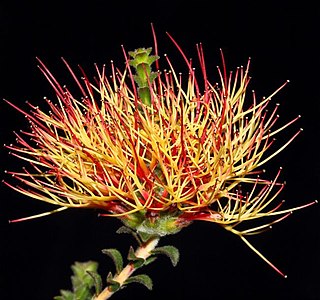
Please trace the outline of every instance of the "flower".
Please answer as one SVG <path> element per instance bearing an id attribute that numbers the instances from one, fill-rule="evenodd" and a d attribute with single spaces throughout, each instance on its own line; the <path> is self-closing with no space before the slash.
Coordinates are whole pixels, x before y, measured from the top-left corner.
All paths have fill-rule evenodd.
<path id="1" fill-rule="evenodd" d="M 10 172 L 21 184 L 16 186 L 6 181 L 7 185 L 27 196 L 59 206 L 58 211 L 68 208 L 99 208 L 108 215 L 120 218 L 129 226 L 146 233 L 163 235 L 176 232 L 196 220 L 211 221 L 238 235 L 260 256 L 280 273 L 277 269 L 248 242 L 244 235 L 257 233 L 288 216 L 293 210 L 308 206 L 314 202 L 295 208 L 279 210 L 283 203 L 273 204 L 285 184 L 278 182 L 281 168 L 272 181 L 259 177 L 263 172 L 261 167 L 286 147 L 302 130 L 297 131 L 288 141 L 271 153 L 274 142 L 274 136 L 296 121 L 300 116 L 278 127 L 278 103 L 270 113 L 267 109 L 273 96 L 288 83 L 283 84 L 272 94 L 258 102 L 253 91 L 251 105 L 247 104 L 247 91 L 250 79 L 249 74 L 250 58 L 246 67 L 240 67 L 233 73 L 227 73 L 222 51 L 222 69 L 218 68 L 219 84 L 213 83 L 207 75 L 202 44 L 197 45 L 201 75 L 199 76 L 176 42 L 169 36 L 185 60 L 188 71 L 187 77 L 177 73 L 169 57 L 164 56 L 169 69 L 160 71 L 158 53 L 150 55 L 152 48 L 141 48 L 129 53 L 130 58 L 125 54 L 126 64 L 124 70 L 117 69 L 111 61 L 111 68 L 96 66 L 97 78 L 92 83 L 80 67 L 83 79 L 79 78 L 63 58 L 83 97 L 75 96 L 66 86 L 62 87 L 44 64 L 39 60 L 41 70 L 55 91 L 58 100 L 54 101 L 44 98 L 51 110 L 46 112 L 28 102 L 31 112 L 26 112 L 9 102 L 14 107 L 25 115 L 30 124 L 30 130 L 16 133 L 17 144 L 7 146 L 14 155 L 30 164 L 33 170 L 25 169 L 21 172 Z M 244 221 L 279 215 L 278 219 L 241 231 L 235 227 Z M 152 66 L 156 62 L 156 72 L 152 72 Z"/>

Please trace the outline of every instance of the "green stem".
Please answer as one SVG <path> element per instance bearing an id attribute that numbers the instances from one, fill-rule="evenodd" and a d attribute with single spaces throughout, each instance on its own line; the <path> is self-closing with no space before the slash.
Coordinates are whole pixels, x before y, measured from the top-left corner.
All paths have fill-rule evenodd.
<path id="1" fill-rule="evenodd" d="M 154 237 L 152 238 L 151 238 L 137 249 L 135 252 L 135 256 L 139 258 L 147 259 L 151 254 L 151 251 L 154 250 L 157 245 L 159 241 L 159 237 Z M 133 263 L 129 263 L 120 273 L 115 276 L 114 276 L 113 280 L 118 282 L 120 285 L 120 287 L 124 284 L 127 279 L 131 276 L 136 269 Z M 96 300 L 105 300 L 110 298 L 115 292 L 111 290 L 109 286 L 108 286 L 97 296 L 93 299 Z"/>

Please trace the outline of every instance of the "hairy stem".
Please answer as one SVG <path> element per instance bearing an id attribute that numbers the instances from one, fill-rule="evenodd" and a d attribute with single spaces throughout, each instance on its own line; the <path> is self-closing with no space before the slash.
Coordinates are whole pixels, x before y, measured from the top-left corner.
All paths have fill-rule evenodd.
<path id="1" fill-rule="evenodd" d="M 135 252 L 135 256 L 139 258 L 147 259 L 151 254 L 151 251 L 154 250 L 158 243 L 159 242 L 159 238 L 153 237 L 139 247 Z M 113 280 L 118 282 L 119 283 L 121 287 L 125 282 L 132 274 L 136 269 L 133 263 L 129 263 L 120 273 L 115 276 L 114 276 Z M 108 286 L 93 300 L 105 300 L 110 298 L 114 293 L 115 292 L 111 290 L 109 286 Z"/>

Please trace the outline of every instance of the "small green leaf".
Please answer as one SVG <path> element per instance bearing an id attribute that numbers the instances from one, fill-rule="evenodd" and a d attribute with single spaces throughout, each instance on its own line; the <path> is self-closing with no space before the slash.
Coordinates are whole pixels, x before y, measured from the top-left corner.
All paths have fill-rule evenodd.
<path id="1" fill-rule="evenodd" d="M 132 246 L 130 246 L 127 258 L 128 258 L 128 260 L 132 261 L 137 259 L 136 254 L 135 256 L 135 252 Z"/>
<path id="2" fill-rule="evenodd" d="M 122 271 L 123 267 L 123 259 L 121 253 L 116 249 L 104 249 L 103 248 L 102 253 L 108 255 L 113 261 L 115 265 L 116 271 L 117 275 L 118 274 Z"/>
<path id="3" fill-rule="evenodd" d="M 145 265 L 146 265 L 150 264 L 158 258 L 155 256 L 151 256 L 149 257 L 145 260 L 144 266 Z"/>
<path id="4" fill-rule="evenodd" d="M 156 235 L 152 234 L 150 234 L 145 232 L 139 231 L 139 235 L 140 237 L 143 242 L 146 242 Z"/>
<path id="5" fill-rule="evenodd" d="M 119 234 L 125 233 L 129 233 L 130 234 L 135 233 L 134 230 L 133 230 L 130 228 L 126 226 L 122 226 L 115 232 Z"/>
<path id="6" fill-rule="evenodd" d="M 135 261 L 133 263 L 134 268 L 137 269 L 141 267 L 145 264 L 145 260 L 142 258 L 140 258 Z"/>
<path id="7" fill-rule="evenodd" d="M 179 251 L 176 247 L 168 245 L 169 246 L 164 246 L 155 248 L 152 252 L 152 254 L 163 254 L 169 257 L 173 266 L 176 266 L 179 260 L 179 255 L 180 257 Z"/>
<path id="8" fill-rule="evenodd" d="M 133 276 L 127 279 L 124 284 L 128 284 L 134 282 L 142 284 L 148 288 L 150 290 L 152 290 L 153 285 L 152 280 L 148 275 L 144 274 L 140 274 L 140 275 Z"/>
<path id="9" fill-rule="evenodd" d="M 112 272 L 109 272 L 107 276 L 107 277 L 106 281 L 109 282 L 109 281 L 114 279 L 113 278 Z"/>
<path id="10" fill-rule="evenodd" d="M 142 243 L 142 240 L 140 239 L 138 234 L 133 230 L 130 228 L 126 226 L 121 226 L 116 232 L 116 233 L 121 234 L 123 233 L 130 234 L 136 239 L 139 245 L 143 244 Z"/>
<path id="11" fill-rule="evenodd" d="M 145 259 L 141 258 L 136 256 L 134 250 L 132 246 L 131 245 L 129 251 L 127 259 L 132 262 L 135 269 L 139 268 L 144 265 L 145 261 Z"/>
<path id="12" fill-rule="evenodd" d="M 98 295 L 102 290 L 102 281 L 101 277 L 97 272 L 87 271 L 87 272 L 92 278 L 94 282 L 95 292 Z"/>
<path id="13" fill-rule="evenodd" d="M 110 291 L 115 292 L 119 290 L 121 286 L 120 287 L 120 283 L 114 280 L 113 277 L 112 273 L 110 271 L 107 277 L 107 283 L 109 284 L 108 289 L 109 287 Z"/>
<path id="14" fill-rule="evenodd" d="M 108 288 L 109 288 L 111 292 L 115 292 L 119 290 L 120 288 L 120 283 L 115 281 L 112 283 L 110 283 Z"/>

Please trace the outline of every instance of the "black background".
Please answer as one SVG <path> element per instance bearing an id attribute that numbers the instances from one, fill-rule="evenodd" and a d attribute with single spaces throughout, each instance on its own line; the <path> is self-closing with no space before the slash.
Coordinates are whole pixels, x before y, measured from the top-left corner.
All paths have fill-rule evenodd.
<path id="1" fill-rule="evenodd" d="M 288 208 L 316 200 L 319 194 L 319 103 L 319 29 L 320 11 L 313 2 L 273 1 L 192 1 L 102 1 L 0 1 L 0 96 L 24 107 L 26 99 L 42 106 L 43 96 L 53 96 L 53 92 L 37 68 L 36 56 L 40 57 L 63 84 L 71 79 L 61 61 L 61 55 L 73 66 L 80 65 L 91 72 L 95 63 L 102 64 L 114 60 L 121 68 L 123 61 L 121 45 L 127 50 L 153 45 L 150 24 L 154 24 L 158 38 L 160 54 L 168 53 L 174 60 L 178 53 L 164 32 L 169 31 L 189 56 L 196 58 L 195 44 L 200 42 L 204 45 L 209 75 L 216 76 L 216 65 L 220 64 L 219 48 L 223 49 L 229 70 L 247 63 L 248 56 L 252 58 L 251 72 L 252 78 L 251 88 L 256 90 L 258 97 L 267 96 L 288 78 L 291 83 L 278 94 L 275 101 L 280 103 L 280 120 L 284 123 L 301 113 L 302 118 L 280 137 L 277 146 L 301 127 L 305 130 L 288 148 L 267 165 L 266 176 L 272 178 L 280 165 L 284 168 L 281 178 L 288 183 L 280 198 L 286 199 Z M 169 260 L 164 257 L 144 269 L 155 281 L 152 293 L 140 285 L 133 285 L 114 295 L 114 299 L 320 299 L 319 206 L 314 206 L 297 212 L 270 231 L 251 239 L 255 246 L 288 275 L 287 280 L 280 277 L 237 238 L 214 224 L 196 223 L 177 235 L 164 238 L 161 244 L 173 244 L 181 250 L 181 260 L 176 268 L 171 267 Z M 60 288 L 70 288 L 70 266 L 74 261 L 99 260 L 103 274 L 114 269 L 109 259 L 101 254 L 100 249 L 116 247 L 125 252 L 136 242 L 128 236 L 114 233 L 121 224 L 116 219 L 97 218 L 97 212 L 72 210 L 40 219 L 8 225 L 8 220 L 51 210 L 49 206 L 18 194 L 2 185 L 0 205 L 1 224 L 0 299 L 45 300 L 57 295 Z M 13 131 L 27 127 L 24 117 L 3 102 L 0 105 L 1 133 L 1 144 L 14 142 Z M 1 147 L 1 171 L 17 168 L 19 163 Z"/>

